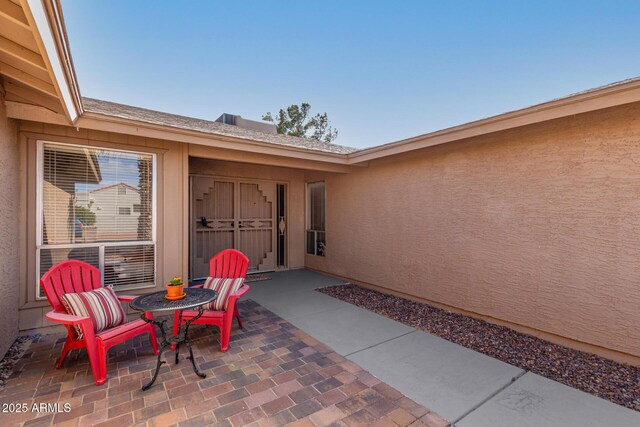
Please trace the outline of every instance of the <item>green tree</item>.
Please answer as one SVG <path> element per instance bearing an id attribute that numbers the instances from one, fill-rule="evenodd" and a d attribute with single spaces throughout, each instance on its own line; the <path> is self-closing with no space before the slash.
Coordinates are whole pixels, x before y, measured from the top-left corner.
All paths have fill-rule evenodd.
<path id="1" fill-rule="evenodd" d="M 263 116 L 262 120 L 274 123 L 279 134 L 284 134 L 299 137 L 309 138 L 330 143 L 336 139 L 338 135 L 338 130 L 331 127 L 328 117 L 326 113 L 310 116 L 311 105 L 307 103 L 303 103 L 299 105 L 294 104 L 284 109 L 280 109 L 275 119 L 269 111 Z"/>
<path id="2" fill-rule="evenodd" d="M 138 218 L 138 238 L 141 240 L 152 240 L 152 230 L 152 160 L 149 158 L 140 158 L 138 161 L 139 187 L 140 203 L 140 214 Z"/>
<path id="3" fill-rule="evenodd" d="M 81 221 L 85 225 L 90 226 L 95 225 L 96 221 L 96 213 L 92 212 L 86 207 L 79 205 L 75 205 L 75 217 Z"/>

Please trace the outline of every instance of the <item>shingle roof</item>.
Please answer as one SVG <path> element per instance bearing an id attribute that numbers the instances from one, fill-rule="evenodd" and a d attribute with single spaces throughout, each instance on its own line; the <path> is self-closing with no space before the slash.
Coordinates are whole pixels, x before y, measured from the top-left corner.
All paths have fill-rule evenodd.
<path id="1" fill-rule="evenodd" d="M 310 139 L 246 129 L 231 125 L 200 119 L 161 112 L 112 102 L 89 98 L 83 98 L 84 112 L 92 113 L 138 121 L 153 124 L 217 135 L 239 138 L 251 141 L 255 141 L 322 152 L 341 154 L 347 154 L 358 150 L 357 149 Z"/>

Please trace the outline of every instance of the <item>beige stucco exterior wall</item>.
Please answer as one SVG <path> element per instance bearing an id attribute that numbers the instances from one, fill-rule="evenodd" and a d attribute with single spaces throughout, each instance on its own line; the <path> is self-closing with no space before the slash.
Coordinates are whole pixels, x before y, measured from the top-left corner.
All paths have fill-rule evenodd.
<path id="1" fill-rule="evenodd" d="M 327 179 L 327 257 L 306 256 L 306 266 L 367 284 L 459 309 L 559 341 L 568 338 L 571 345 L 602 352 L 622 360 L 640 356 L 640 166 L 640 104 L 633 104 L 426 149 L 417 153 L 371 162 L 370 166 L 347 175 L 308 173 L 306 180 Z"/>
<path id="2" fill-rule="evenodd" d="M 12 125 L 0 114 L 1 147 L 0 161 L 17 161 L 17 168 L 1 168 L 3 182 L 18 181 L 11 192 L 0 191 L 0 197 L 20 198 L 14 213 L 3 198 L 2 225 L 21 212 L 16 240 L 18 258 L 2 256 L 2 269 L 19 275 L 19 328 L 24 330 L 48 325 L 42 320 L 49 304 L 36 300 L 35 243 L 36 140 L 43 140 L 157 153 L 157 289 L 172 275 L 188 276 L 188 174 L 279 181 L 288 184 L 288 268 L 299 268 L 304 266 L 485 318 L 558 341 L 626 360 L 640 360 L 640 239 L 640 103 L 577 116 L 453 143 L 371 162 L 367 167 L 354 167 L 349 174 L 334 174 L 216 159 L 221 151 L 169 141 L 28 122 L 19 123 L 19 150 L 11 143 Z M 304 255 L 305 183 L 320 179 L 327 181 L 327 258 Z M 155 290 L 149 288 L 131 293 Z"/>
<path id="3" fill-rule="evenodd" d="M 0 239 L 1 243 L 0 248 L 0 291 L 3 295 L 0 299 L 0 360 L 18 335 L 18 274 L 20 266 L 17 250 L 19 237 L 17 224 L 18 220 L 19 157 L 18 148 L 17 127 L 14 121 L 7 118 L 4 101 L 3 89 L 0 84 L 0 183 Z"/>
<path id="4" fill-rule="evenodd" d="M 200 158 L 190 158 L 189 169 L 191 174 L 200 175 L 210 175 L 220 177 L 275 181 L 275 182 L 287 184 L 287 251 L 288 269 L 304 268 L 304 220 L 305 198 L 304 171 L 300 169 L 278 167 Z M 207 152 L 200 150 L 201 155 Z"/>

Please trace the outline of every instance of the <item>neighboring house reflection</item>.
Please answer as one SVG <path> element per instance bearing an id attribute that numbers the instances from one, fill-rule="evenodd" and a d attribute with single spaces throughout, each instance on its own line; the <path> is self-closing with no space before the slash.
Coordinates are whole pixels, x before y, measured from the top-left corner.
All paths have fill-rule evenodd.
<path id="1" fill-rule="evenodd" d="M 88 209 L 91 213 L 95 214 L 95 223 L 93 228 L 83 224 L 83 238 L 88 242 L 92 240 L 105 241 L 134 240 L 138 237 L 138 221 L 141 209 L 141 197 L 138 189 L 126 183 L 118 183 L 109 186 L 77 194 L 76 206 L 81 206 Z"/>

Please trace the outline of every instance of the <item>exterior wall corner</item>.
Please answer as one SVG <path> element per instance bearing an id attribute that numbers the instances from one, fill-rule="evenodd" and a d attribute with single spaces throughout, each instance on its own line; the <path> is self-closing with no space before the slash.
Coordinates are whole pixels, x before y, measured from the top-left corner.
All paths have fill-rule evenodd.
<path id="1" fill-rule="evenodd" d="M 19 148 L 16 122 L 7 118 L 3 92 L 0 89 L 0 183 L 0 234 L 0 278 L 0 293 L 2 297 L 0 301 L 0 360 L 18 335 L 18 316 L 19 276 L 20 266 L 18 249 L 19 245 L 18 217 L 19 213 Z"/>

